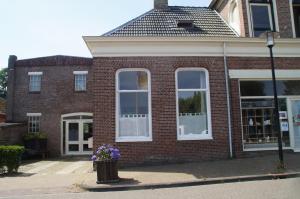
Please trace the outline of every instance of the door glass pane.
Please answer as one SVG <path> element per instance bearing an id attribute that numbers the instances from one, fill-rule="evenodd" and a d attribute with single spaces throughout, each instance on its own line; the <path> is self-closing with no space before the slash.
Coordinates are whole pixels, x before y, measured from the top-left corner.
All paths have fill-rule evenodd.
<path id="1" fill-rule="evenodd" d="M 79 123 L 69 123 L 69 128 L 68 126 L 69 130 L 69 141 L 79 141 Z"/>
<path id="2" fill-rule="evenodd" d="M 74 152 L 78 152 L 79 150 L 79 145 L 77 144 L 70 144 L 69 147 L 69 151 Z"/>
<path id="3" fill-rule="evenodd" d="M 203 90 L 203 92 L 189 91 L 181 91 L 179 92 L 178 93 L 179 97 L 178 101 L 179 105 L 179 131 L 181 135 L 202 134 L 207 134 L 208 132 L 207 115 L 206 94 Z"/>
<path id="4" fill-rule="evenodd" d="M 296 149 L 300 149 L 300 100 L 296 100 L 298 101 L 293 101 L 292 104 L 293 123 L 294 135 L 295 143 L 295 147 Z"/>
<path id="5" fill-rule="evenodd" d="M 92 123 L 83 123 L 83 139 L 86 141 L 93 136 L 93 127 Z"/>
<path id="6" fill-rule="evenodd" d="M 83 147 L 83 151 L 92 151 L 92 149 L 88 147 L 88 144 L 84 144 Z"/>

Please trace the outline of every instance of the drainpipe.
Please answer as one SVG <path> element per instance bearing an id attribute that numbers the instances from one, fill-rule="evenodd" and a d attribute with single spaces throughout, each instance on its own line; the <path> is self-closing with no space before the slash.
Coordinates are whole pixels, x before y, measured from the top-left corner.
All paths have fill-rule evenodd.
<path id="1" fill-rule="evenodd" d="M 227 63 L 226 48 L 226 42 L 224 42 L 223 47 L 224 66 L 225 80 L 226 88 L 227 106 L 228 124 L 229 145 L 230 153 L 230 158 L 233 158 L 233 150 L 232 137 L 232 133 L 231 116 L 231 111 L 230 94 L 229 82 L 228 69 Z"/>

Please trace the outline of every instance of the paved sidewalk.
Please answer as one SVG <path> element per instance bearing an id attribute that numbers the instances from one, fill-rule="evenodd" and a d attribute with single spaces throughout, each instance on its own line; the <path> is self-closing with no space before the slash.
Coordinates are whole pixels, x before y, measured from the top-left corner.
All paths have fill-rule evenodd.
<path id="1" fill-rule="evenodd" d="M 0 176 L 0 196 L 9 196 L 27 194 L 54 193 L 79 192 L 88 190 L 109 189 L 119 187 L 143 187 L 147 185 L 160 185 L 155 187 L 164 187 L 162 185 L 171 185 L 185 183 L 184 185 L 192 185 L 193 182 L 206 181 L 214 182 L 213 180 L 217 179 L 222 182 L 232 178 L 246 179 L 245 176 L 256 176 L 255 180 L 261 177 L 273 173 L 278 173 L 276 167 L 278 160 L 277 154 L 258 157 L 241 159 L 216 161 L 168 165 L 154 166 L 148 166 L 120 169 L 119 174 L 121 183 L 100 185 L 96 185 L 96 173 L 92 171 L 92 162 L 83 158 L 60 159 L 32 162 L 27 162 L 18 169 L 21 173 L 14 176 Z M 287 167 L 285 173 L 295 173 L 300 172 L 300 154 L 290 153 L 285 153 L 285 160 Z"/>
<path id="2" fill-rule="evenodd" d="M 121 183 L 111 184 L 102 184 L 98 185 L 95 183 L 96 179 L 96 173 L 91 174 L 93 177 L 90 176 L 84 179 L 82 184 L 80 186 L 88 190 L 95 190 L 103 188 L 104 189 L 108 188 L 129 186 L 136 187 L 136 185 L 144 186 L 145 185 L 156 185 L 153 187 L 160 187 L 157 185 L 164 184 L 171 186 L 174 184 L 180 185 L 180 183 L 189 184 L 194 184 L 191 182 L 208 181 L 215 180 L 222 181 L 226 181 L 226 179 L 252 179 L 248 177 L 254 177 L 256 180 L 272 174 L 277 174 L 282 172 L 277 170 L 278 157 L 275 155 L 268 155 L 259 157 L 239 159 L 190 163 L 156 166 L 129 168 L 120 170 L 119 175 L 121 179 Z M 297 174 L 299 177 L 300 167 L 300 154 L 290 153 L 285 153 L 286 170 L 283 173 L 287 174 Z"/>

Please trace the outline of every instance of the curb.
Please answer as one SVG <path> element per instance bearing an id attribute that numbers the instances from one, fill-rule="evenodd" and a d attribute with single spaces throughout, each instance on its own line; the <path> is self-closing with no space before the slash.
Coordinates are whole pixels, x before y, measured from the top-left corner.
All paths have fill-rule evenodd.
<path id="1" fill-rule="evenodd" d="M 243 176 L 233 177 L 219 178 L 207 179 L 199 180 L 187 181 L 171 183 L 158 183 L 139 185 L 117 185 L 109 187 L 90 186 L 84 185 L 79 186 L 84 190 L 92 192 L 100 192 L 121 191 L 143 190 L 152 189 L 172 188 L 181 187 L 196 186 L 203 185 L 222 184 L 226 183 L 243 182 L 251 181 L 266 180 L 283 179 L 300 177 L 300 172 L 297 172 L 293 173 L 274 174 L 260 175 Z"/>

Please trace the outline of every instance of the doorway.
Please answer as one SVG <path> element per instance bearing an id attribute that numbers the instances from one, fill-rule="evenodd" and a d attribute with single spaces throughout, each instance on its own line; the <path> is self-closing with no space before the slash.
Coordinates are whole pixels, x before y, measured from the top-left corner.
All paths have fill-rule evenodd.
<path id="1" fill-rule="evenodd" d="M 93 127 L 93 122 L 92 115 L 88 113 L 84 114 L 85 113 L 78 114 L 72 114 L 64 115 L 62 118 L 62 154 L 67 155 L 87 155 L 92 154 L 92 149 Z"/>

